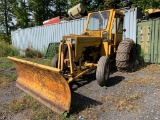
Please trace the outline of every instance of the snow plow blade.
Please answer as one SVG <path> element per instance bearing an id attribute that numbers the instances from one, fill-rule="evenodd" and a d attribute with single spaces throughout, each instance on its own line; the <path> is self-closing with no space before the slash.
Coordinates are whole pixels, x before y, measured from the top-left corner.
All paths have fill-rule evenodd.
<path id="1" fill-rule="evenodd" d="M 71 99 L 71 95 L 70 88 L 68 83 L 60 72 L 60 70 L 56 68 L 51 67 L 35 63 L 24 60 L 19 59 L 11 57 L 8 57 L 13 63 L 15 66 L 18 73 L 18 77 L 16 83 L 17 86 L 24 91 L 42 103 L 53 110 L 54 111 L 60 114 L 69 111 L 70 107 Z"/>

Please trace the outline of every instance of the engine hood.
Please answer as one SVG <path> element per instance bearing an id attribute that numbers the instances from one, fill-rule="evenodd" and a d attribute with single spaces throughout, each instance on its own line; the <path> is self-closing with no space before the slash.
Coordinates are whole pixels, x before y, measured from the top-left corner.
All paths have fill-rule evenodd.
<path id="1" fill-rule="evenodd" d="M 63 36 L 63 39 L 72 38 L 74 39 L 79 38 L 96 38 L 94 37 L 98 38 L 96 37 L 100 38 L 100 36 L 88 35 L 79 35 L 73 34 L 71 35 L 67 35 Z"/>

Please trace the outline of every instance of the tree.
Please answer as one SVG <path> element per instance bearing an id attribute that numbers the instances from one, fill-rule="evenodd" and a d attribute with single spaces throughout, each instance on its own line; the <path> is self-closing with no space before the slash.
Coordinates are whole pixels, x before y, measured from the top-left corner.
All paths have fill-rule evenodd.
<path id="1" fill-rule="evenodd" d="M 53 11 L 54 17 L 59 16 L 62 18 L 62 17 L 66 17 L 67 16 L 68 6 L 69 8 L 68 4 L 68 0 L 52 0 L 51 5 L 52 5 L 54 10 Z"/>
<path id="2" fill-rule="evenodd" d="M 100 9 L 105 7 L 104 2 L 104 0 L 69 0 L 69 4 L 70 2 L 69 6 L 70 8 L 74 6 L 79 3 L 81 3 L 86 7 L 87 11 L 91 11 Z"/>
<path id="3" fill-rule="evenodd" d="M 141 12 L 145 12 L 146 9 L 155 8 L 160 8 L 160 4 L 159 0 L 132 0 L 133 2 L 133 6 L 137 7 L 143 11 Z"/>
<path id="4" fill-rule="evenodd" d="M 131 7 L 132 1 L 130 0 L 105 0 L 105 3 L 108 8 L 113 8 L 117 9 L 125 7 Z"/>
<path id="5" fill-rule="evenodd" d="M 4 30 L 8 37 L 10 34 L 10 27 L 13 26 L 12 17 L 13 17 L 11 4 L 13 3 L 13 0 L 0 0 L 0 25 L 3 27 L 0 29 Z"/>
<path id="6" fill-rule="evenodd" d="M 17 28 L 26 28 L 31 26 L 30 20 L 31 21 L 29 17 L 30 17 L 29 10 L 27 3 L 25 0 L 18 0 L 20 1 L 15 1 L 12 6 L 14 15 L 15 15 L 16 20 L 17 24 L 16 23 Z"/>
<path id="7" fill-rule="evenodd" d="M 128 6 L 131 2 L 127 0 L 122 0 L 124 1 L 120 0 L 69 0 L 70 5 L 69 6 L 69 7 L 73 7 L 75 5 L 79 3 L 81 3 L 86 7 L 88 11 L 99 10 L 109 8 L 116 8 L 114 9 L 120 8 L 124 6 Z"/>
<path id="8" fill-rule="evenodd" d="M 43 21 L 48 20 L 46 19 L 53 18 L 51 17 L 55 15 L 52 14 L 53 8 L 51 5 L 51 2 L 55 0 L 28 0 L 28 3 L 31 14 L 33 17 L 34 21 L 34 25 L 42 25 Z"/>

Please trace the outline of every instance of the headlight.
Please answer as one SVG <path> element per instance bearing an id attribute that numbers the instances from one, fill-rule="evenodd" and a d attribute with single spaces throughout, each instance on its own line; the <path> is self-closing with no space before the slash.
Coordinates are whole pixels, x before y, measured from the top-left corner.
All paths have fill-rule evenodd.
<path id="1" fill-rule="evenodd" d="M 75 39 L 71 39 L 71 43 L 74 44 L 75 44 Z"/>

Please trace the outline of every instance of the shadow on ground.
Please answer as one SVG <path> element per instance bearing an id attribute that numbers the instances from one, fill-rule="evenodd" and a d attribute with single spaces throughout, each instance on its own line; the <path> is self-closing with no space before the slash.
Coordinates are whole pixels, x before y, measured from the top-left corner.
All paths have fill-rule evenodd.
<path id="1" fill-rule="evenodd" d="M 125 79 L 125 77 L 121 76 L 113 76 L 115 77 L 110 77 L 107 83 L 106 87 L 110 87 L 120 83 L 121 81 Z"/>
<path id="2" fill-rule="evenodd" d="M 80 94 L 76 92 L 77 89 L 87 84 L 88 84 L 94 80 L 96 80 L 96 71 L 91 71 L 93 72 L 86 75 L 82 77 L 84 78 L 78 79 L 72 83 L 70 87 L 72 92 L 71 109 L 70 114 L 73 114 L 78 113 L 86 109 L 86 108 L 90 108 L 92 106 L 102 105 L 102 103 L 100 102 L 85 96 Z M 112 76 L 114 77 L 110 77 L 108 81 L 108 85 L 107 83 L 106 87 L 110 87 L 120 83 L 124 78 L 125 77 L 119 76 Z M 98 84 L 97 85 L 98 87 Z"/>
<path id="3" fill-rule="evenodd" d="M 95 100 L 80 94 L 76 92 L 75 91 L 79 88 L 87 84 L 88 84 L 94 80 L 96 80 L 96 72 L 95 70 L 83 76 L 82 78 L 78 79 L 70 84 L 70 87 L 72 92 L 71 95 L 72 93 L 71 105 L 70 114 L 73 114 L 78 113 L 86 109 L 86 108 L 90 108 L 91 106 L 95 106 L 103 104 L 100 102 Z"/>
<path id="4" fill-rule="evenodd" d="M 70 114 L 75 114 L 80 112 L 86 109 L 87 108 L 89 108 L 95 106 L 103 104 L 102 103 L 90 98 L 80 94 L 72 91 L 72 95 L 71 104 Z"/>
<path id="5" fill-rule="evenodd" d="M 91 82 L 95 80 L 96 80 L 96 70 L 95 70 L 91 72 L 81 78 L 78 79 L 74 81 L 70 84 L 70 88 L 74 91 L 83 86 L 90 83 Z M 121 81 L 125 79 L 123 76 L 112 76 L 114 77 L 109 77 L 109 79 L 107 83 L 106 87 L 110 87 L 120 83 Z M 110 70 L 111 71 L 111 75 L 112 74 L 117 71 L 115 68 Z M 98 83 L 97 84 L 98 86 Z"/>
<path id="6" fill-rule="evenodd" d="M 91 82 L 95 80 L 96 80 L 96 70 L 92 71 L 89 73 L 85 75 L 80 78 L 77 79 L 71 83 L 70 84 L 70 88 L 74 91 L 83 86 L 90 83 Z"/>

